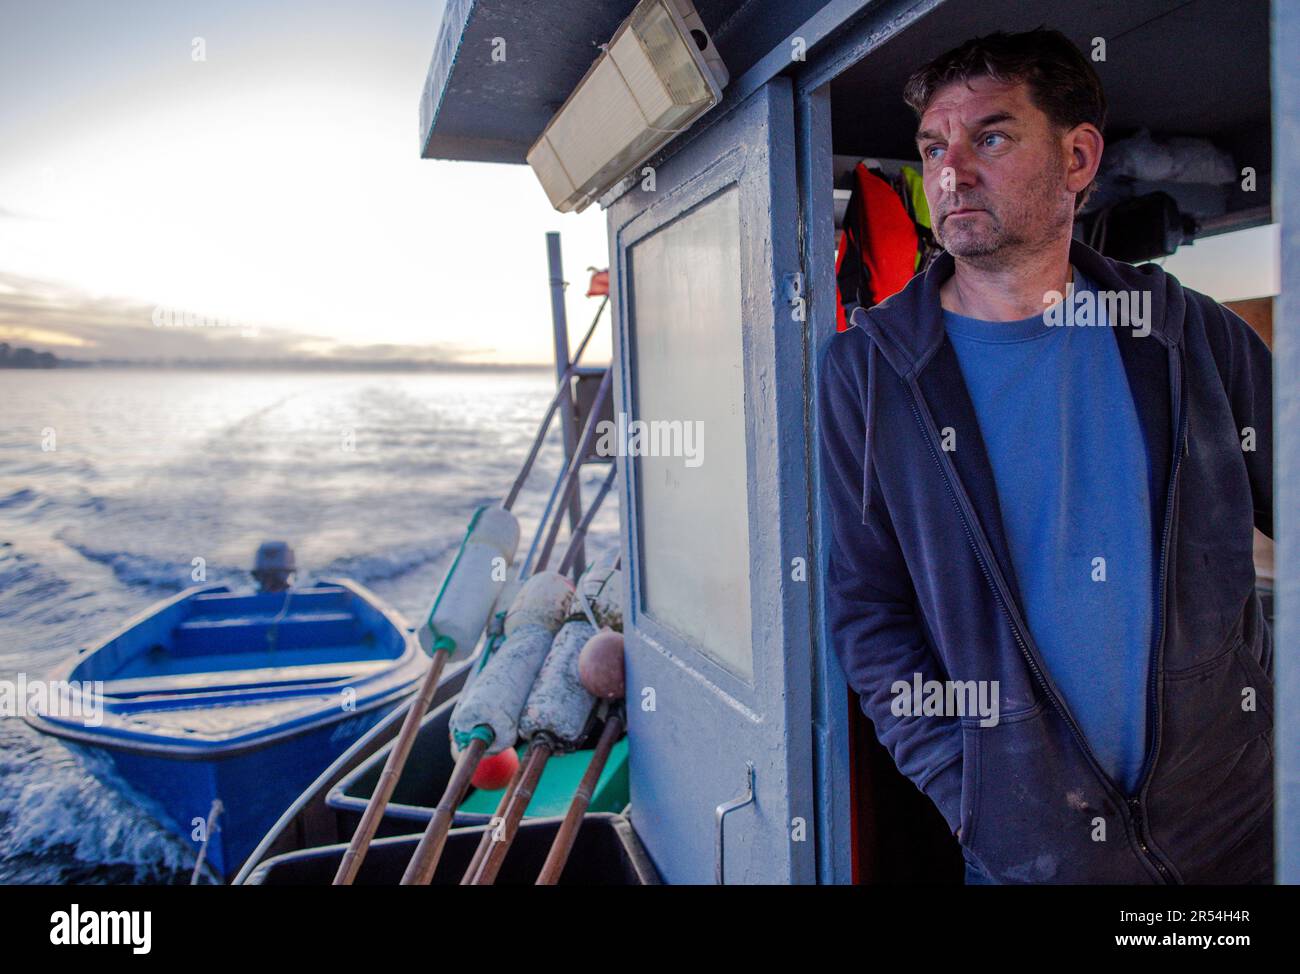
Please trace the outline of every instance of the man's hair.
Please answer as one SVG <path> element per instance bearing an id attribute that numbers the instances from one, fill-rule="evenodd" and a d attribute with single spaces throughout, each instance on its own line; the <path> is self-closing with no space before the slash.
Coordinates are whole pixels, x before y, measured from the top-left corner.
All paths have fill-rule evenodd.
<path id="1" fill-rule="evenodd" d="M 1074 44 L 1059 31 L 1041 28 L 1031 31 L 1010 34 L 999 32 L 970 40 L 936 58 L 915 72 L 904 87 L 904 99 L 920 119 L 939 88 L 954 82 L 969 82 L 972 78 L 985 77 L 1007 84 L 1027 83 L 1031 100 L 1061 133 L 1087 121 L 1103 132 L 1107 114 L 1106 98 L 1099 78 L 1087 59 Z M 1076 213 L 1096 188 L 1095 179 L 1076 196 L 1075 207 Z"/>

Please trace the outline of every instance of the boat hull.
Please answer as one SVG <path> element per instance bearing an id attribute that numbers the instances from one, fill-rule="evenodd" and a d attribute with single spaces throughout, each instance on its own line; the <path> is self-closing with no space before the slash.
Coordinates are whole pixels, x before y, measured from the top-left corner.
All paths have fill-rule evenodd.
<path id="1" fill-rule="evenodd" d="M 261 747 L 214 759 L 181 759 L 169 754 L 69 742 L 73 750 L 86 757 L 86 763 L 105 784 L 139 793 L 147 809 L 168 829 L 190 845 L 197 854 L 203 844 L 204 828 L 215 801 L 220 800 L 222 807 L 207 846 L 205 860 L 213 872 L 224 880 L 232 876 L 283 812 L 316 777 L 321 767 L 334 761 L 396 706 L 397 700 Z"/>
<path id="2" fill-rule="evenodd" d="M 205 851 L 206 863 L 223 879 L 232 875 L 282 814 L 316 777 L 412 693 L 431 665 L 409 625 L 372 593 L 348 579 L 327 579 L 284 593 L 241 595 L 221 586 L 200 586 L 161 602 L 130 621 L 94 649 L 64 663 L 51 674 L 51 684 L 68 688 L 24 717 L 36 730 L 59 737 L 85 756 L 90 772 L 110 784 L 119 786 L 163 824 L 199 851 L 215 801 L 222 804 Z"/>

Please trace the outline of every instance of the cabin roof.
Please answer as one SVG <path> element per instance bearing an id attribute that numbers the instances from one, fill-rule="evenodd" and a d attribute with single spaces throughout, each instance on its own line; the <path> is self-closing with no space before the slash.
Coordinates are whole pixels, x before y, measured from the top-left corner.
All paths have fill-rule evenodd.
<path id="1" fill-rule="evenodd" d="M 420 107 L 421 157 L 504 163 L 523 163 L 529 147 L 599 53 L 598 44 L 607 42 L 634 5 L 636 0 L 548 0 L 544 4 L 520 0 L 447 0 L 439 35 L 429 67 Z M 495 38 L 502 38 L 507 65 L 492 59 Z"/>
<path id="2" fill-rule="evenodd" d="M 1130 0 L 1104 8 L 1068 9 L 1051 0 L 934 0 L 932 10 L 881 43 L 831 81 L 833 152 L 843 155 L 915 158 L 915 118 L 900 98 L 905 79 L 924 61 L 970 37 L 996 29 L 1012 31 L 1047 25 L 1061 30 L 1090 55 L 1094 38 L 1105 38 L 1104 60 L 1095 61 L 1111 107 L 1106 137 L 1110 143 L 1144 125 L 1156 134 L 1204 135 L 1259 171 L 1259 190 L 1248 193 L 1234 186 L 1216 232 L 1268 221 L 1271 201 L 1269 5 L 1249 2 L 1221 4 L 1216 0 Z M 426 158 L 523 164 L 531 146 L 637 2 L 632 0 L 448 0 L 420 104 L 421 155 Z M 793 70 L 783 52 L 794 36 L 808 35 L 810 61 L 831 37 L 853 29 L 879 5 L 862 0 L 694 0 L 695 7 L 727 64 L 734 88 L 746 92 L 773 74 Z M 506 64 L 492 58 L 495 38 L 503 41 Z"/>
<path id="3" fill-rule="evenodd" d="M 420 142 L 422 158 L 523 164 L 528 150 L 617 29 L 636 6 L 634 0 L 447 0 L 440 31 L 429 66 L 420 106 Z M 694 6 L 724 56 L 733 80 L 824 7 L 838 0 L 694 0 Z M 509 70 L 492 58 L 493 38 L 503 38 Z"/>

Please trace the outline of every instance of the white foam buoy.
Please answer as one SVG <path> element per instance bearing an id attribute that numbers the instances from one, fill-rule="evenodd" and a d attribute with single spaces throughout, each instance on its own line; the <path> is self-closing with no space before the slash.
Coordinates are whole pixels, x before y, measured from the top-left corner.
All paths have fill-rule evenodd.
<path id="1" fill-rule="evenodd" d="M 525 702 L 564 618 L 571 595 L 571 584 L 556 572 L 542 572 L 530 577 L 514 600 L 506 617 L 506 639 L 461 694 L 451 718 L 452 754 L 456 755 L 465 747 L 476 728 L 485 726 L 491 729 L 492 739 L 484 753 L 491 755 L 514 746 L 519 736 L 518 721 Z"/>
<path id="2" fill-rule="evenodd" d="M 545 731 L 552 739 L 552 743 L 562 749 L 576 747 L 589 720 L 597 699 L 582 685 L 579 677 L 578 660 L 582 648 L 596 634 L 596 629 L 584 618 L 569 620 L 556 635 L 526 702 L 519 723 L 519 731 L 526 739 Z"/>
<path id="3" fill-rule="evenodd" d="M 518 521 L 512 513 L 497 506 L 479 508 L 438 592 L 426 622 L 419 630 L 420 643 L 428 654 L 439 648 L 450 653 L 450 658 L 464 658 L 473 652 L 504 586 L 509 566 L 513 561 L 520 534 Z"/>
<path id="4" fill-rule="evenodd" d="M 504 632 L 508 636 L 516 629 L 524 625 L 540 625 L 555 633 L 562 625 L 569 610 L 569 603 L 573 589 L 573 581 L 555 571 L 542 571 L 530 577 L 511 604 L 505 619 Z"/>

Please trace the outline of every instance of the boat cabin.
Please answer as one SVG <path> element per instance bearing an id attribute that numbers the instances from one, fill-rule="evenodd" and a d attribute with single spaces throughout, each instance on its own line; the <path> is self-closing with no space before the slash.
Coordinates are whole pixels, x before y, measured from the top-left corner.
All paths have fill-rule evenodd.
<path id="1" fill-rule="evenodd" d="M 818 351 L 841 324 L 836 250 L 861 161 L 889 177 L 918 164 L 914 116 L 902 99 L 903 82 L 922 63 L 973 36 L 1047 26 L 1061 30 L 1092 58 L 1108 98 L 1107 151 L 1127 140 L 1181 136 L 1206 140 L 1230 158 L 1235 177 L 1204 192 L 1173 190 L 1151 206 L 1116 206 L 1083 214 L 1075 233 L 1119 259 L 1160 259 L 1182 244 L 1279 223 L 1282 257 L 1277 287 L 1242 312 L 1274 344 L 1277 429 L 1276 708 L 1279 882 L 1300 880 L 1300 655 L 1300 424 L 1279 421 L 1300 411 L 1300 238 L 1300 161 L 1283 146 L 1300 116 L 1300 7 L 1266 0 L 1149 0 L 1079 5 L 1023 0 L 693 0 L 706 47 L 726 65 L 719 103 L 671 131 L 649 158 L 624 157 L 619 181 L 590 200 L 607 216 L 614 333 L 613 412 L 634 420 L 701 421 L 703 463 L 650 454 L 617 457 L 624 576 L 631 822 L 661 877 L 672 883 L 833 883 L 961 879 L 962 857 L 937 810 L 894 767 L 849 691 L 824 629 L 820 588 L 829 531 L 816 455 Z M 547 125 L 574 100 L 637 0 L 447 0 L 421 104 L 420 139 L 424 158 L 524 164 Z"/>

